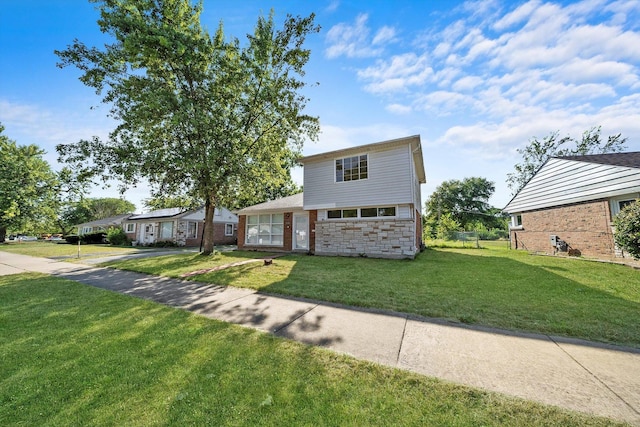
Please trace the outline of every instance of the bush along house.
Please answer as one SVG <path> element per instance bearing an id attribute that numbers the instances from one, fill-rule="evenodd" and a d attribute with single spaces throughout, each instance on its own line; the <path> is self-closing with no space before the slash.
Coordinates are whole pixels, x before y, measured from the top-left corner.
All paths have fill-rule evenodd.
<path id="1" fill-rule="evenodd" d="M 238 249 L 267 251 L 302 252 L 319 255 L 391 258 L 413 258 L 422 249 L 421 184 L 426 183 L 420 137 L 412 136 L 304 157 L 300 161 L 304 168 L 304 192 L 291 196 L 248 207 L 239 211 Z"/>
<path id="2" fill-rule="evenodd" d="M 170 245 L 198 247 L 201 242 L 205 215 L 204 208 L 193 210 L 186 210 L 182 208 L 170 208 L 152 211 L 147 213 L 132 215 L 123 222 L 122 226 L 128 238 L 137 245 L 145 246 L 152 245 L 161 245 L 165 242 Z M 237 238 L 237 227 L 238 221 L 237 216 L 225 208 L 215 208 L 213 225 L 214 229 L 214 241 L 215 245 L 228 244 L 236 244 Z"/>
<path id="3" fill-rule="evenodd" d="M 615 245 L 613 235 L 613 220 L 620 210 L 640 196 L 640 152 L 619 153 L 557 157 L 549 159 L 514 197 L 504 209 L 511 217 L 510 231 L 511 247 L 528 251 L 555 254 L 565 252 L 571 255 L 609 258 L 626 257 Z"/>

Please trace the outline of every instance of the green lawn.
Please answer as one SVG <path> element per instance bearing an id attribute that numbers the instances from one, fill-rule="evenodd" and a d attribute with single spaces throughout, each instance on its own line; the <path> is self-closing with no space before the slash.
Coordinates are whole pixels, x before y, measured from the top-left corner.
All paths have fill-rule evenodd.
<path id="1" fill-rule="evenodd" d="M 0 426 L 132 425 L 263 425 L 267 426 L 312 425 L 360 426 L 367 425 L 417 425 L 594 426 L 615 425 L 612 421 L 580 415 L 537 404 L 439 381 L 411 373 L 383 367 L 237 326 L 209 319 L 184 311 L 36 273 L 0 277 Z"/>
<path id="2" fill-rule="evenodd" d="M 45 257 L 78 257 L 78 245 L 46 241 L 27 241 L 22 243 L 14 242 L 8 242 L 0 245 L 0 251 L 5 251 L 18 254 Z M 84 258 L 136 252 L 140 248 L 125 247 L 121 247 L 106 245 L 91 244 L 80 246 L 80 257 Z"/>
<path id="3" fill-rule="evenodd" d="M 493 244 L 483 249 L 447 248 L 427 249 L 414 260 L 390 260 L 289 255 L 275 260 L 271 266 L 254 263 L 191 277 L 195 281 L 257 289 L 265 292 L 309 298 L 371 308 L 377 308 L 500 328 L 566 336 L 640 347 L 640 272 L 625 266 L 558 257 L 534 256 L 521 251 L 509 251 L 504 244 Z M 108 265 L 147 273 L 176 277 L 183 273 L 263 255 L 253 252 L 232 252 L 209 257 L 191 254 L 113 262 Z"/>

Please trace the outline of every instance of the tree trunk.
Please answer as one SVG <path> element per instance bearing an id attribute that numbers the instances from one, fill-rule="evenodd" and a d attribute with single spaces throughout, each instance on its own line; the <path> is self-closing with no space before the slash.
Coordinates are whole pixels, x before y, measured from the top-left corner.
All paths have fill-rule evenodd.
<path id="1" fill-rule="evenodd" d="M 6 235 L 6 231 L 7 231 L 6 227 L 0 227 L 0 244 L 4 243 L 5 241 Z"/>
<path id="2" fill-rule="evenodd" d="M 207 198 L 205 202 L 205 214 L 204 233 L 204 237 L 203 248 L 202 253 L 206 255 L 212 254 L 214 250 L 214 223 L 213 223 L 215 211 L 216 200 L 214 195 L 210 194 Z"/>

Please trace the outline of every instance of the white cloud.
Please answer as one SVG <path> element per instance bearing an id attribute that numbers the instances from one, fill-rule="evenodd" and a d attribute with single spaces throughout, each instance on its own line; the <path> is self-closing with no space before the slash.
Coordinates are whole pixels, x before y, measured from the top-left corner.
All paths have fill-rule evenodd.
<path id="1" fill-rule="evenodd" d="M 397 43 L 412 48 L 381 57 L 356 71 L 364 90 L 384 98 L 387 112 L 395 115 L 422 112 L 430 132 L 437 126 L 439 133 L 432 138 L 435 144 L 469 156 L 498 161 L 517 158 L 516 148 L 524 145 L 533 136 L 543 137 L 554 131 L 579 137 L 584 130 L 602 124 L 604 134 L 621 133 L 629 138 L 631 149 L 640 150 L 640 83 L 640 1 L 584 0 L 566 3 L 554 0 L 532 0 L 502 11 L 504 3 L 491 1 L 467 3 L 443 26 L 438 27 L 438 22 L 429 22 L 429 27 L 416 31 L 414 40 Z"/>
<path id="2" fill-rule="evenodd" d="M 376 45 L 385 44 L 391 41 L 395 40 L 396 31 L 393 27 L 385 26 L 378 30 L 375 36 L 372 41 L 372 45 Z"/>
<path id="3" fill-rule="evenodd" d="M 426 55 L 418 56 L 412 53 L 392 57 L 390 61 L 378 61 L 375 65 L 362 70 L 358 71 L 358 77 L 363 80 L 368 81 L 373 82 L 365 87 L 367 91 L 375 93 L 401 91 L 406 89 L 411 86 L 418 86 L 422 85 L 431 77 L 433 73 Z"/>
<path id="4" fill-rule="evenodd" d="M 410 106 L 399 104 L 389 104 L 385 109 L 391 113 L 400 115 L 407 114 L 411 113 L 414 109 Z"/>
<path id="5" fill-rule="evenodd" d="M 328 32 L 326 38 L 326 42 L 329 46 L 325 51 L 325 55 L 329 58 L 335 58 L 341 56 L 352 58 L 375 57 L 383 53 L 385 45 L 395 40 L 396 32 L 394 28 L 387 26 L 381 28 L 372 39 L 370 37 L 371 29 L 367 26 L 368 14 L 359 14 L 353 24 L 341 23 L 334 25 Z"/>

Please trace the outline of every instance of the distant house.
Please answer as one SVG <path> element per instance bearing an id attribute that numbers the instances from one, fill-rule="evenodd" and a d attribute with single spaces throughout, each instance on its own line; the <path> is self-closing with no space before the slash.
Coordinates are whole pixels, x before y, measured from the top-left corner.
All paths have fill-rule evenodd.
<path id="1" fill-rule="evenodd" d="M 205 214 L 204 207 L 194 210 L 187 210 L 180 208 L 173 208 L 157 210 L 148 213 L 132 215 L 123 222 L 123 229 L 129 238 L 141 245 L 148 245 L 163 241 L 169 241 L 179 246 L 199 246 L 202 238 Z M 223 206 L 215 209 L 213 225 L 214 229 L 214 244 L 235 244 L 237 239 L 237 233 L 238 217 Z"/>
<path id="2" fill-rule="evenodd" d="M 239 211 L 238 244 L 239 249 L 273 251 L 297 251 L 323 255 L 359 256 L 393 258 L 412 258 L 421 250 L 422 240 L 420 184 L 426 183 L 420 139 L 419 135 L 392 140 L 309 156 L 301 159 L 304 169 L 304 193 L 248 207 Z"/>
<path id="3" fill-rule="evenodd" d="M 91 234 L 91 233 L 104 232 L 110 228 L 117 228 L 121 227 L 123 221 L 133 215 L 129 212 L 128 214 L 124 214 L 106 218 L 88 222 L 80 224 L 76 226 L 78 230 L 78 235 Z"/>
<path id="4" fill-rule="evenodd" d="M 625 254 L 616 248 L 613 239 L 613 220 L 623 207 L 640 197 L 640 152 L 591 155 L 550 158 L 503 209 L 511 215 L 510 236 L 512 248 L 545 253 L 554 253 L 571 250 L 575 253 L 591 257 L 621 257 Z"/>

